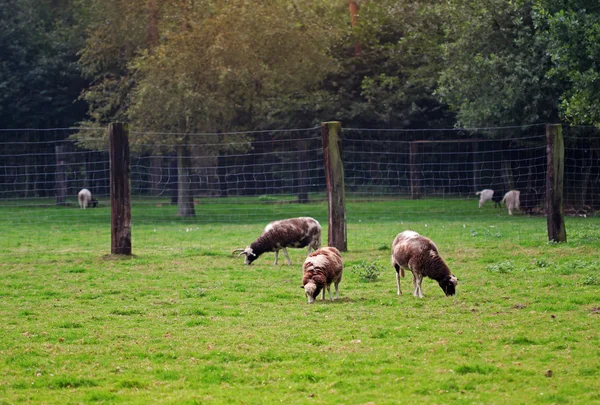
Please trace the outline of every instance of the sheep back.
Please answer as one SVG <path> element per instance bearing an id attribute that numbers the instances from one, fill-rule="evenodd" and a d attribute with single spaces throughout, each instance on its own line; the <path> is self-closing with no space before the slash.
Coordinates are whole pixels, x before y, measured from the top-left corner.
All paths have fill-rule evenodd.
<path id="1" fill-rule="evenodd" d="M 270 222 L 265 228 L 262 234 L 251 246 L 255 253 L 260 252 L 275 251 L 285 247 L 303 248 L 310 245 L 315 250 L 320 247 L 321 226 L 315 219 L 308 217 L 300 217 Z"/>

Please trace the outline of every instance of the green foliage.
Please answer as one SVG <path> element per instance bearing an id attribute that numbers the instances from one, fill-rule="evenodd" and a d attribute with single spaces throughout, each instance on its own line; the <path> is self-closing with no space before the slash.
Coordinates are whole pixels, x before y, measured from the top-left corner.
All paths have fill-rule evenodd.
<path id="1" fill-rule="evenodd" d="M 600 124 L 600 113 L 596 107 L 600 99 L 600 68 L 596 62 L 600 56 L 600 8 L 597 2 L 583 0 L 566 2 L 558 0 L 538 0 L 536 4 L 534 20 L 538 28 L 538 35 L 546 47 L 553 63 L 547 74 L 554 80 L 563 82 L 568 84 L 561 96 L 560 106 L 562 118 L 575 124 Z"/>
<path id="2" fill-rule="evenodd" d="M 372 262 L 362 261 L 362 262 L 351 267 L 352 272 L 357 275 L 360 281 L 365 282 L 372 282 L 377 281 L 380 274 L 384 270 L 380 264 L 376 262 Z"/>
<path id="3" fill-rule="evenodd" d="M 509 261 L 505 261 L 507 262 L 502 262 L 486 266 L 486 270 L 490 272 L 504 274 L 510 273 L 516 271 L 517 269 L 514 265 L 514 264 Z"/>
<path id="4" fill-rule="evenodd" d="M 532 17 L 531 4 L 499 0 L 495 0 L 475 6 L 472 1 L 462 0 L 448 5 L 441 5 L 440 11 L 444 16 L 444 26 L 446 33 L 442 47 L 446 64 L 441 71 L 440 85 L 436 91 L 457 113 L 459 124 L 465 126 L 489 126 L 520 125 L 540 122 L 551 122 L 557 120 L 559 93 L 562 84 L 549 79 L 546 75 L 552 64 L 543 42 L 538 39 Z"/>
<path id="5" fill-rule="evenodd" d="M 78 70 L 76 54 L 81 47 L 83 34 L 78 12 L 78 3 L 74 1 L 28 0 L 8 0 L 0 2 L 0 79 L 0 120 L 2 128 L 46 128 L 70 126 L 82 118 L 85 111 L 83 103 L 76 103 L 79 92 L 86 86 Z"/>

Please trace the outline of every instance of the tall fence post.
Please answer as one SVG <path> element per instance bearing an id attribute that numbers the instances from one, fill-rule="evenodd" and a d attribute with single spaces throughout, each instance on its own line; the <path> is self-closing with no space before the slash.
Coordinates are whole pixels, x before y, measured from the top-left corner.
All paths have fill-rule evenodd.
<path id="1" fill-rule="evenodd" d="M 130 166 L 129 146 L 128 137 L 128 129 L 126 125 L 122 123 L 111 123 L 108 128 L 109 145 L 110 167 L 110 189 L 111 211 L 111 254 L 132 255 L 131 232 Z"/>
<path id="2" fill-rule="evenodd" d="M 328 211 L 329 215 L 328 232 L 328 245 L 334 247 L 343 252 L 347 251 L 346 213 L 345 208 L 345 198 L 344 171 L 342 159 L 342 133 L 341 122 L 323 122 L 321 126 L 327 188 L 328 194 Z"/>
<path id="3" fill-rule="evenodd" d="M 559 242 L 567 242 L 564 218 L 563 196 L 564 182 L 564 141 L 561 125 L 546 125 L 547 152 L 546 198 L 548 237 L 550 241 Z"/>

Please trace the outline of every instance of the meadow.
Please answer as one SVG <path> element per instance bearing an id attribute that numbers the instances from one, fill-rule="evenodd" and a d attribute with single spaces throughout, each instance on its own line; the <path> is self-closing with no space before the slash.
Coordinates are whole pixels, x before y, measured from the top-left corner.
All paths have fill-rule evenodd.
<path id="1" fill-rule="evenodd" d="M 306 249 L 289 249 L 293 265 L 273 265 L 274 253 L 266 254 L 248 267 L 230 252 L 253 242 L 269 219 L 311 214 L 323 224 L 323 241 L 327 240 L 327 204 L 273 204 L 268 201 L 237 202 L 232 200 L 216 204 L 199 202 L 196 220 L 176 219 L 174 207 L 158 202 L 133 204 L 133 258 L 111 256 L 108 204 L 94 210 L 0 204 L 0 404 L 412 404 L 600 404 L 600 218 L 566 218 L 568 243 L 548 243 L 545 217 L 512 216 L 489 205 L 478 211 L 476 201 L 445 200 L 354 202 L 348 203 L 348 252 L 343 253 L 345 265 L 339 300 L 308 305 L 301 286 L 301 268 Z M 396 296 L 395 273 L 390 264 L 390 244 L 397 233 L 408 228 L 432 238 L 459 281 L 455 297 L 446 297 L 433 280 L 423 280 L 424 299 L 413 298 L 410 274 L 402 281 L 404 295 Z"/>

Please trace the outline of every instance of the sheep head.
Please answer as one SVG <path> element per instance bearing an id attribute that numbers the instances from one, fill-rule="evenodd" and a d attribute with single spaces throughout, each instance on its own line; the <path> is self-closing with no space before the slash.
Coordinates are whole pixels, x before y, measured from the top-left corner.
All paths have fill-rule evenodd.
<path id="1" fill-rule="evenodd" d="M 322 287 L 317 285 L 314 281 L 311 280 L 302 287 L 300 288 L 304 288 L 305 294 L 308 299 L 308 303 L 311 304 L 315 302 L 315 301 L 322 289 Z"/>
<path id="2" fill-rule="evenodd" d="M 439 285 L 447 296 L 451 296 L 455 295 L 455 290 L 458 283 L 458 279 L 453 275 L 448 275 L 438 282 Z"/>
<path id="3" fill-rule="evenodd" d="M 238 257 L 244 255 L 246 256 L 245 261 L 244 263 L 249 266 L 253 261 L 257 259 L 258 256 L 254 253 L 252 248 L 251 247 L 247 247 L 244 249 L 237 249 L 232 252 L 232 254 L 239 252 Z"/>

